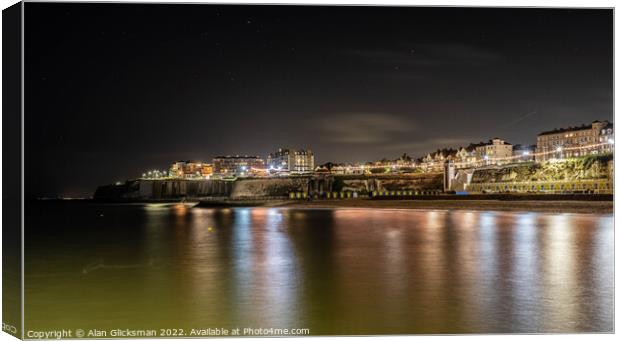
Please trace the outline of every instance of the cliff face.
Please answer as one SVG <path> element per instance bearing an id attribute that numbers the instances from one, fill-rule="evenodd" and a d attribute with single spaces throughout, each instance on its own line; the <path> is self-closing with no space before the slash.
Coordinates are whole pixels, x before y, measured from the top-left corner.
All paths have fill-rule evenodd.
<path id="1" fill-rule="evenodd" d="M 376 190 L 381 191 L 387 191 L 410 190 L 417 191 L 438 190 L 442 190 L 443 186 L 443 174 L 439 173 L 440 174 L 422 174 L 418 176 L 402 178 L 386 179 L 375 179 L 376 186 Z"/>
<path id="2" fill-rule="evenodd" d="M 527 163 L 507 166 L 499 168 L 475 170 L 472 179 L 472 183 L 517 182 L 544 181 L 564 181 L 587 180 L 602 179 L 613 178 L 613 156 L 609 155 L 593 155 L 586 157 L 566 160 L 561 162 Z"/>
<path id="3" fill-rule="evenodd" d="M 245 198 L 268 197 L 286 197 L 292 192 L 301 192 L 311 194 L 329 192 L 357 192 L 361 194 L 365 194 L 375 191 L 424 190 L 441 190 L 442 184 L 442 174 L 419 174 L 412 176 L 352 176 L 302 177 L 259 179 L 240 179 L 235 181 L 230 195 L 232 199 Z"/>
<path id="4" fill-rule="evenodd" d="M 339 176 L 263 178 L 246 178 L 233 181 L 217 180 L 131 180 L 119 185 L 110 185 L 100 186 L 93 197 L 100 200 L 123 201 L 158 200 L 195 199 L 210 197 L 228 197 L 232 199 L 287 197 L 292 192 L 315 193 L 348 191 L 366 194 L 375 191 L 422 190 L 442 190 L 442 174 L 417 174 L 404 176 Z"/>
<path id="5" fill-rule="evenodd" d="M 308 189 L 308 178 L 268 178 L 266 179 L 240 179 L 235 181 L 230 194 L 230 198 L 235 199 L 243 198 L 272 197 L 287 197 L 290 192 L 306 192 Z"/>
<path id="6" fill-rule="evenodd" d="M 140 197 L 147 198 L 176 198 L 181 197 L 194 198 L 214 196 L 228 196 L 234 184 L 230 181 L 218 180 L 196 180 L 192 181 L 186 180 L 148 180 L 146 181 L 141 181 L 141 186 Z"/>
<path id="7" fill-rule="evenodd" d="M 228 196 L 233 186 L 232 181 L 216 180 L 129 180 L 122 184 L 99 186 L 94 195 L 94 199 L 101 200 L 124 201 L 153 200 L 171 200 L 189 198 L 189 199 L 214 196 L 219 197 Z"/>
<path id="8" fill-rule="evenodd" d="M 373 176 L 360 179 L 353 178 L 353 179 L 342 178 L 342 191 L 352 191 L 364 194 L 374 191 L 406 191 L 411 190 L 416 191 L 437 190 L 441 190 L 443 186 L 443 182 L 442 173 L 437 174 L 423 174 L 396 176 Z M 331 190 L 340 191 L 337 188 Z"/>

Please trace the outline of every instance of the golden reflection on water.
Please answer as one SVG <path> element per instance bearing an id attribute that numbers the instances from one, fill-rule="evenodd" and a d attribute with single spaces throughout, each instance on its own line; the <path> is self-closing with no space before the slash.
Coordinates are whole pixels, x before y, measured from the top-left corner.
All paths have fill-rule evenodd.
<path id="1" fill-rule="evenodd" d="M 309 210 L 270 208 L 204 209 L 178 205 L 140 207 L 111 206 L 73 212 L 71 219 L 52 210 L 33 220 L 30 242 L 39 248 L 26 247 L 26 323 L 32 329 L 59 327 L 137 328 L 142 327 L 198 328 L 215 327 L 310 328 L 313 334 L 362 334 L 610 331 L 612 327 L 613 269 L 613 224 L 611 216 L 498 212 L 340 209 L 334 210 Z M 86 274 L 80 271 L 88 261 L 105 264 Z M 51 235 L 49 225 L 64 227 Z M 98 214 L 105 209 L 104 220 Z"/>
<path id="2" fill-rule="evenodd" d="M 544 279 L 546 284 L 544 294 L 545 298 L 550 297 L 554 297 L 557 299 L 547 299 L 548 303 L 546 306 L 546 315 L 551 317 L 551 320 L 562 321 L 566 324 L 574 324 L 576 315 L 573 298 L 575 294 L 575 276 L 577 272 L 575 270 L 574 229 L 569 222 L 569 217 L 561 215 L 557 215 L 552 217 L 548 217 L 549 225 L 544 236 L 547 244 L 543 256 L 544 269 L 546 275 Z M 550 328 L 557 328 L 561 326 L 547 326 Z"/>

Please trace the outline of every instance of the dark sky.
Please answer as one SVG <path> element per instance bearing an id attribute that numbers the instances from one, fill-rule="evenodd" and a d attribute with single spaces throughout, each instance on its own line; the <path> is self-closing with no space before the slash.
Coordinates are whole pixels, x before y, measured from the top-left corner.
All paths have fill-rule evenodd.
<path id="1" fill-rule="evenodd" d="M 612 119 L 613 51 L 611 10 L 442 8 L 197 5 L 94 4 L 56 4 L 26 3 L 25 127 L 27 195 L 91 195 L 97 185 L 139 176 L 145 169 L 164 168 L 172 161 L 182 159 L 208 160 L 220 154 L 266 154 L 281 146 L 313 149 L 317 162 L 349 162 L 396 158 L 404 152 L 417 157 L 441 147 L 456 147 L 498 136 L 513 144 L 533 144 L 537 133 L 558 127 Z"/>

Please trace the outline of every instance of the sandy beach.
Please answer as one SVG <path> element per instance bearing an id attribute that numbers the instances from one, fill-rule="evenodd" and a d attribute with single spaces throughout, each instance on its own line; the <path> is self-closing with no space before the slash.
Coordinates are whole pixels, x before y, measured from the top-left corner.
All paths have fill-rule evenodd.
<path id="1" fill-rule="evenodd" d="M 613 201 L 536 201 L 532 200 L 516 201 L 488 200 L 379 200 L 357 199 L 348 199 L 344 200 L 332 200 L 298 201 L 287 202 L 277 206 L 285 207 L 304 208 L 339 208 L 400 209 L 426 209 L 459 210 L 510 211 L 528 211 L 558 213 L 586 213 L 609 214 L 613 213 Z"/>

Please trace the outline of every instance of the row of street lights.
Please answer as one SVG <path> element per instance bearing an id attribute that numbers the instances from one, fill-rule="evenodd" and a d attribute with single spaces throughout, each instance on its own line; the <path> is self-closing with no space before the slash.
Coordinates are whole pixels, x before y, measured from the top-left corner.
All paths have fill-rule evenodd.
<path id="1" fill-rule="evenodd" d="M 166 177 L 168 176 L 168 172 L 166 171 L 153 170 L 142 174 L 142 178 L 161 178 Z"/>

